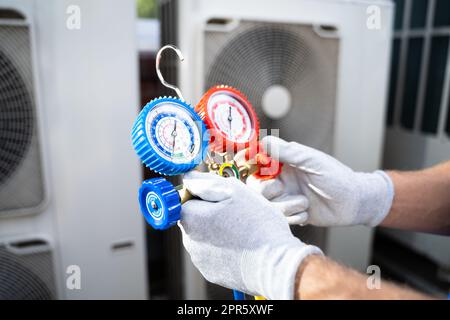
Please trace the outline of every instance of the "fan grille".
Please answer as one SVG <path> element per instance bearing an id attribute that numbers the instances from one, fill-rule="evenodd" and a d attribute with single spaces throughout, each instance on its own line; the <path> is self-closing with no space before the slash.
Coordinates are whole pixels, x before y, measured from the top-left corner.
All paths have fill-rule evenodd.
<path id="1" fill-rule="evenodd" d="M 4 53 L 0 51 L 0 184 L 13 174 L 22 161 L 31 141 L 34 121 L 33 108 L 29 93 L 19 73 Z"/>
<path id="2" fill-rule="evenodd" d="M 9 25 L 7 21 L 0 19 L 0 217 L 21 214 L 36 213 L 41 207 L 45 200 L 45 192 L 41 156 L 41 150 L 37 124 L 37 113 L 35 97 L 34 68 L 33 69 L 31 38 L 29 26 L 25 24 L 19 24 Z"/>
<path id="3" fill-rule="evenodd" d="M 55 289 L 53 275 L 53 270 L 51 256 L 51 252 L 45 252 L 21 255 L 17 255 L 8 251 L 4 246 L 0 245 L 0 300 L 44 300 L 55 299 Z"/>
<path id="4" fill-rule="evenodd" d="M 253 28 L 236 36 L 227 44 L 216 58 L 214 62 L 214 66 L 210 69 L 207 79 L 208 87 L 212 84 L 231 81 L 239 82 L 239 88 L 245 91 L 249 96 L 256 97 L 261 95 L 263 89 L 275 84 L 279 84 L 291 89 L 301 77 L 306 68 L 311 57 L 311 52 L 304 42 L 294 33 L 283 28 L 271 26 L 262 26 Z"/>
<path id="5" fill-rule="evenodd" d="M 312 27 L 306 25 L 241 21 L 238 27 L 231 32 L 215 31 L 206 31 L 205 38 L 205 89 L 218 84 L 224 84 L 234 86 L 246 94 L 256 110 L 261 121 L 261 129 L 280 129 L 280 136 L 289 140 L 296 140 L 327 152 L 332 153 L 337 75 L 339 40 L 334 38 L 324 38 L 315 33 Z M 262 99 L 266 90 L 275 86 L 285 87 L 290 94 L 292 103 L 290 110 L 285 117 L 277 120 L 267 118 L 263 112 Z"/>

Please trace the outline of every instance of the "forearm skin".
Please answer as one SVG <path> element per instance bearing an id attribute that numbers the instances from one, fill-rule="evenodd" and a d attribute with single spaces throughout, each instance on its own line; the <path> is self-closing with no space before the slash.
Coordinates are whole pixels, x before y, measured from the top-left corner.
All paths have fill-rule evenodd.
<path id="1" fill-rule="evenodd" d="M 432 168 L 416 172 L 401 172 L 393 171 L 387 172 L 393 182 L 395 190 L 395 194 L 393 204 L 389 213 L 381 225 L 387 227 L 415 231 L 432 233 L 450 235 L 450 161 Z"/>
<path id="2" fill-rule="evenodd" d="M 415 231 L 450 235 L 450 161 L 429 169 L 415 172 L 403 172 L 393 171 L 387 172 L 394 184 L 395 194 L 391 210 L 381 225 L 387 227 Z M 419 300 L 432 298 L 409 289 L 381 280 L 381 287 L 377 289 L 369 289 L 367 285 L 368 276 L 343 266 L 326 257 L 312 255 L 304 260 L 297 273 L 295 289 L 295 298 L 305 300 L 315 299 L 328 300 L 347 300 L 351 299 L 362 300 Z"/>
<path id="3" fill-rule="evenodd" d="M 297 273 L 295 289 L 295 299 L 308 300 L 416 300 L 431 299 L 431 298 L 406 288 L 382 281 L 380 289 L 369 289 L 367 286 L 367 276 L 340 265 L 328 258 L 321 256 L 312 255 L 305 259 L 301 265 Z"/>

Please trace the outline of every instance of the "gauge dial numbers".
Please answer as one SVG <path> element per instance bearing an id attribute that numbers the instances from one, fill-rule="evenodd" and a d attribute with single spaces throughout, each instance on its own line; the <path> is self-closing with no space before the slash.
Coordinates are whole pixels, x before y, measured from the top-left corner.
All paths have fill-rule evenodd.
<path id="1" fill-rule="evenodd" d="M 143 162 L 151 169 L 165 175 L 174 175 L 187 172 L 195 167 L 202 161 L 207 149 L 209 137 L 207 135 L 204 123 L 191 107 L 178 99 L 170 98 L 161 98 L 151 102 L 144 108 L 134 126 L 132 135 L 134 148 Z"/>
<path id="2" fill-rule="evenodd" d="M 211 150 L 218 152 L 225 152 L 231 146 L 235 152 L 248 147 L 251 142 L 256 142 L 258 137 L 259 125 L 256 115 L 251 105 L 245 97 L 238 91 L 230 87 L 223 86 L 219 86 L 211 89 L 205 94 L 199 104 L 197 105 L 196 110 L 205 122 L 206 126 L 211 132 Z"/>
<path id="3" fill-rule="evenodd" d="M 234 142 L 243 143 L 248 141 L 252 133 L 252 125 L 250 117 L 248 113 L 241 103 L 231 96 L 219 93 L 217 93 L 211 97 L 208 103 L 208 112 L 212 117 L 211 119 L 215 128 L 224 136 L 229 140 Z"/>
<path id="4" fill-rule="evenodd" d="M 154 107 L 148 114 L 146 124 L 147 135 L 150 139 L 150 142 L 158 154 L 167 160 L 177 163 L 184 163 L 192 161 L 198 154 L 200 150 L 200 144 L 201 136 L 200 131 L 194 119 L 182 109 L 178 108 L 177 105 L 169 103 L 162 103 Z"/>

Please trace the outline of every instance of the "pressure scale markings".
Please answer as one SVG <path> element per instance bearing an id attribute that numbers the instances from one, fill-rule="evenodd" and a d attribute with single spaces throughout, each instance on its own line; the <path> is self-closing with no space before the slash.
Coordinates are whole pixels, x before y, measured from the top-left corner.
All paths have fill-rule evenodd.
<path id="1" fill-rule="evenodd" d="M 233 88 L 225 86 L 218 86 L 209 90 L 203 97 L 200 102 L 196 107 L 196 111 L 200 114 L 206 125 L 211 132 L 212 139 L 211 144 L 211 150 L 217 152 L 225 152 L 230 147 L 237 151 L 248 147 L 251 142 L 256 142 L 258 137 L 259 125 L 256 115 L 251 105 L 244 95 L 237 90 Z"/>

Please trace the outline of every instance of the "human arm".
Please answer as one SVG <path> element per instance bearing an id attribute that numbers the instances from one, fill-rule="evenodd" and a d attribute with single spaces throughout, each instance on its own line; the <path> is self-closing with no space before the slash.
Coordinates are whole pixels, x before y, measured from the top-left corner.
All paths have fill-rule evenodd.
<path id="1" fill-rule="evenodd" d="M 430 299 L 432 298 L 405 287 L 399 286 L 389 282 L 381 280 L 380 287 L 376 288 L 370 289 L 367 283 L 369 277 L 351 269 L 343 266 L 328 258 L 320 256 L 311 256 L 306 258 L 300 266 L 296 276 L 295 295 L 295 299 L 308 300 L 313 300 L 317 299 L 324 300 L 415 300 Z"/>
<path id="2" fill-rule="evenodd" d="M 254 295 L 262 295 L 270 299 L 382 299 L 418 299 L 426 297 L 406 289 L 383 283 L 380 290 L 369 290 L 366 286 L 366 278 L 355 271 L 343 267 L 329 259 L 317 258 L 323 255 L 319 248 L 304 243 L 293 236 L 285 219 L 277 208 L 273 206 L 263 197 L 253 192 L 238 180 L 230 178 L 226 179 L 212 174 L 202 173 L 189 173 L 184 180 L 185 186 L 200 199 L 187 201 L 183 206 L 180 227 L 182 231 L 184 245 L 194 264 L 208 281 L 212 282 L 231 289 L 236 289 Z"/>
<path id="3" fill-rule="evenodd" d="M 388 174 L 393 182 L 395 190 L 395 195 L 393 203 L 389 213 L 382 223 L 381 226 L 402 229 L 441 234 L 450 234 L 450 161 L 431 168 L 419 171 L 411 172 L 389 171 Z"/>
<path id="4" fill-rule="evenodd" d="M 304 222 L 318 226 L 340 226 L 355 225 L 382 226 L 411 230 L 438 233 L 449 233 L 450 215 L 450 162 L 430 169 L 415 172 L 379 171 L 372 173 L 355 172 L 334 158 L 319 151 L 294 142 L 289 143 L 274 137 L 265 137 L 263 141 L 264 147 L 271 156 L 285 163 L 282 174 L 273 180 L 263 182 L 249 177 L 247 184 L 273 202 L 282 203 L 286 197 L 295 198 L 296 195 L 306 195 L 309 201 L 308 218 Z M 288 217 L 294 225 L 297 222 L 294 215 Z M 323 195 L 316 191 L 322 191 Z"/>

